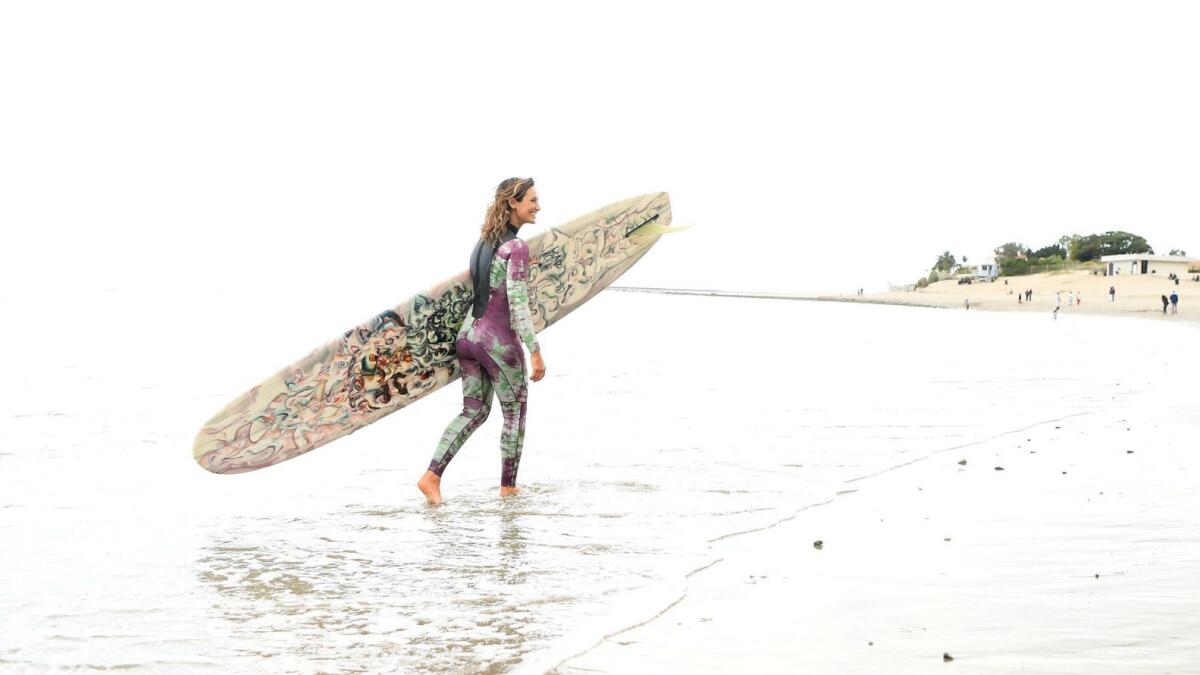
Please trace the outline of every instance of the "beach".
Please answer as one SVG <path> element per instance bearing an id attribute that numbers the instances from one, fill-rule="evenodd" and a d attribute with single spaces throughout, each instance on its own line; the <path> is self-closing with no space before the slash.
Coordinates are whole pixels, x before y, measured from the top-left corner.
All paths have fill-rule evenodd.
<path id="1" fill-rule="evenodd" d="M 947 665 L 972 672 L 1163 672 L 1199 662 L 1200 602 L 1190 575 L 1197 565 L 1193 394 L 1198 365 L 1186 356 L 1200 323 L 1077 314 L 983 312 L 766 298 L 606 292 L 540 337 L 551 374 L 532 387 L 519 497 L 497 498 L 499 419 L 489 419 L 446 471 L 443 507 L 428 508 L 414 485 L 462 398 L 454 386 L 342 440 L 277 467 L 238 476 L 211 475 L 193 462 L 190 445 L 197 427 L 232 396 L 358 316 L 332 293 L 294 321 L 273 323 L 200 288 L 85 289 L 61 297 L 2 294 L 0 308 L 28 325 L 51 325 L 66 305 L 84 325 L 133 325 L 169 302 L 186 302 L 197 316 L 223 315 L 161 340 L 130 340 L 123 331 L 51 331 L 40 344 L 54 359 L 11 363 L 0 462 L 0 532 L 7 549 L 0 564 L 0 668 L 2 672 L 289 673 L 430 672 L 919 672 Z M 229 324 L 254 328 L 232 337 Z"/>
<path id="2" fill-rule="evenodd" d="M 954 279 L 938 281 L 922 289 L 830 297 L 890 304 L 913 304 L 933 307 L 964 308 L 964 301 L 969 300 L 971 309 L 1010 311 L 1049 312 L 1058 304 L 1061 312 L 1094 315 L 1128 315 L 1163 318 L 1161 295 L 1170 296 L 1173 291 L 1180 295 L 1179 313 L 1164 317 L 1173 320 L 1200 321 L 1200 283 L 1193 281 L 1194 274 L 1181 277 L 1178 284 L 1167 278 L 1154 275 L 1125 275 L 1105 276 L 1087 271 L 1073 271 L 998 278 L 995 282 L 960 284 Z M 1025 290 L 1033 290 L 1032 300 L 1018 303 L 1018 294 Z M 1071 293 L 1084 302 L 1068 303 Z M 1191 298 L 1198 303 L 1188 312 Z M 1116 294 L 1110 297 L 1109 288 L 1115 288 Z"/>
<path id="3" fill-rule="evenodd" d="M 937 668 L 976 673 L 1193 673 L 1200 654 L 1200 587 L 1194 582 L 1200 559 L 1200 504 L 1193 447 L 1199 415 L 1193 406 L 1156 405 L 1115 415 L 1081 415 L 1016 429 L 980 443 L 943 452 L 883 474 L 847 482 L 832 501 L 803 510 L 772 527 L 714 542 L 712 564 L 692 575 L 678 602 L 642 625 L 609 636 L 592 649 L 559 665 L 562 673 L 741 672 L 887 673 L 932 672 Z"/>

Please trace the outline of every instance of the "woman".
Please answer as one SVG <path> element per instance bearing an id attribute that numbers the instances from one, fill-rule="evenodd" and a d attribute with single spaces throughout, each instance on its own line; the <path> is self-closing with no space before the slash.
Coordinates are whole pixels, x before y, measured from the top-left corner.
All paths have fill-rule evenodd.
<path id="1" fill-rule="evenodd" d="M 527 384 L 522 343 L 530 350 L 533 369 L 531 380 L 538 381 L 544 377 L 545 367 L 531 320 L 527 287 L 529 250 L 526 243 L 516 236 L 521 226 L 535 222 L 540 207 L 532 178 L 509 178 L 500 183 L 485 218 L 480 239 L 472 254 L 470 267 L 474 294 L 474 304 L 457 335 L 456 347 L 463 385 L 463 411 L 447 426 L 427 471 L 417 483 L 430 504 L 441 504 L 440 481 L 441 475 L 460 447 L 489 415 L 494 390 L 499 400 L 504 419 L 501 437 L 502 468 L 500 494 L 506 496 L 517 492 L 516 477 L 522 449 L 527 402 Z"/>

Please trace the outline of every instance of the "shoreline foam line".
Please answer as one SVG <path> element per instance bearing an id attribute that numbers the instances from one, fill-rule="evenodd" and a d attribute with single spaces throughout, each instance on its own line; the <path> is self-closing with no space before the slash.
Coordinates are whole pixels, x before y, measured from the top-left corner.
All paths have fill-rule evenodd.
<path id="1" fill-rule="evenodd" d="M 727 533 L 707 540 L 707 544 L 711 546 L 728 539 L 771 530 L 796 519 L 808 511 L 833 504 L 842 498 L 859 492 L 858 488 L 849 486 L 854 483 L 874 478 L 903 469 L 948 452 L 986 445 L 1011 436 L 1026 433 L 1040 427 L 1062 422 L 1069 419 L 1094 415 L 1101 410 L 1091 410 L 1071 413 L 1058 418 L 1041 420 L 1022 427 L 1003 431 L 972 442 L 936 449 L 914 459 L 868 474 L 846 479 L 847 488 L 838 491 L 827 499 L 802 506 L 791 513 L 763 526 Z M 683 579 L 683 590 L 680 595 L 647 618 L 605 634 L 588 647 L 558 661 L 544 672 L 554 673 L 571 661 L 586 655 L 614 637 L 654 622 L 688 598 L 691 578 L 712 568 L 726 559 L 723 555 L 686 573 Z"/>
<path id="2" fill-rule="evenodd" d="M 789 294 L 769 292 L 727 291 L 708 289 L 686 289 L 616 286 L 609 286 L 606 290 L 641 293 L 714 297 L 785 300 L 821 302 L 835 302 L 880 305 L 920 307 L 936 309 L 950 309 L 946 306 L 913 302 L 876 300 L 868 297 Z"/>

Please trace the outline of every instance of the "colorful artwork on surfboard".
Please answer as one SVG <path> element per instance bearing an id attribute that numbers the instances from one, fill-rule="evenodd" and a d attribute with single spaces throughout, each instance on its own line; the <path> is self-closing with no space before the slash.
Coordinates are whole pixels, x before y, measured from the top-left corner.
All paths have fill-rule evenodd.
<path id="1" fill-rule="evenodd" d="M 466 270 L 347 331 L 248 391 L 213 416 L 198 433 L 193 449 L 196 462 L 214 473 L 242 473 L 281 463 L 346 435 L 410 404 L 458 378 L 454 344 L 458 329 L 472 306 L 472 291 Z M 648 252 L 671 222 L 671 209 L 667 193 L 651 193 L 609 205 L 528 239 L 530 254 L 529 283 L 533 324 L 539 333 L 603 290 Z"/>

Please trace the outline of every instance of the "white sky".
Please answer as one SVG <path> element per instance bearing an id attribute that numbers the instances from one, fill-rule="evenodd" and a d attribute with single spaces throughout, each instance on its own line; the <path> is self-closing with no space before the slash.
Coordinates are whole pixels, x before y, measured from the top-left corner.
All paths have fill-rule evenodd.
<path id="1" fill-rule="evenodd" d="M 1125 229 L 1144 235 L 1160 254 L 1177 247 L 1200 255 L 1200 49 L 1198 11 L 1186 2 L 1001 2 L 637 3 L 159 2 L 13 2 L 0 4 L 0 220 L 4 231 L 4 285 L 27 283 L 28 274 L 57 285 L 170 284 L 183 278 L 222 289 L 250 287 L 284 295 L 306 285 L 369 289 L 388 305 L 463 268 L 494 185 L 509 175 L 534 175 L 544 207 L 535 231 L 620 198 L 662 189 L 671 192 L 676 222 L 695 229 L 667 239 L 621 281 L 626 284 L 780 291 L 882 289 L 888 281 L 913 282 L 945 248 L 978 261 L 1008 239 L 1039 248 L 1065 233 Z"/>

